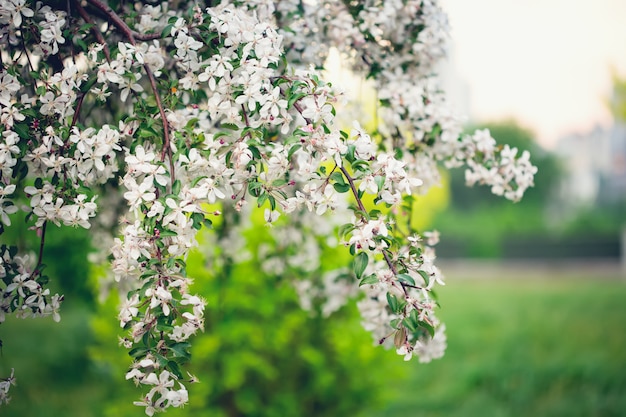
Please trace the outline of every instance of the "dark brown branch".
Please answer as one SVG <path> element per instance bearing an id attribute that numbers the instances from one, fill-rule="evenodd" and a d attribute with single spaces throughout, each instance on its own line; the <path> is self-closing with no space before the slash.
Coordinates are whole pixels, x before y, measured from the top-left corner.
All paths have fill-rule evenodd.
<path id="1" fill-rule="evenodd" d="M 75 126 L 78 120 L 79 115 L 86 93 L 81 93 L 78 98 L 77 105 L 76 103 L 76 108 L 74 109 L 74 113 L 71 124 L 70 129 L 74 126 Z"/>
<path id="2" fill-rule="evenodd" d="M 139 33 L 135 31 L 131 31 L 133 35 L 136 40 L 145 41 L 160 39 L 162 38 L 162 35 L 158 33 L 144 34 Z"/>
<path id="3" fill-rule="evenodd" d="M 102 34 L 97 26 L 93 20 L 81 5 L 79 0 L 74 0 L 74 4 L 80 15 L 86 23 L 91 24 L 91 29 L 97 41 L 103 46 L 103 50 L 106 58 L 109 63 L 111 61 L 111 57 L 109 48 Z"/>
<path id="4" fill-rule="evenodd" d="M 99 0 L 88 0 L 88 4 L 89 3 L 101 12 L 105 14 L 110 21 L 121 31 L 122 31 L 125 37 L 129 40 L 132 45 L 136 44 L 133 32 L 118 14 L 107 5 L 103 3 Z"/>
<path id="5" fill-rule="evenodd" d="M 302 116 L 303 110 L 299 103 L 297 101 L 293 103 L 294 108 L 299 112 L 306 122 L 307 124 L 312 125 L 312 120 L 306 117 Z"/>
<path id="6" fill-rule="evenodd" d="M 354 181 L 345 168 L 345 167 L 341 166 L 340 169 L 348 181 L 349 184 L 352 192 L 357 202 L 358 208 L 365 213 L 367 212 L 361 200 L 358 195 L 358 192 L 354 183 Z"/>
<path id="7" fill-rule="evenodd" d="M 45 243 L 45 238 L 47 222 L 45 220 L 41 229 L 40 246 L 39 250 L 37 263 L 34 270 L 34 273 L 41 275 L 41 271 L 39 271 L 40 266 L 41 267 L 43 260 L 44 249 Z"/>

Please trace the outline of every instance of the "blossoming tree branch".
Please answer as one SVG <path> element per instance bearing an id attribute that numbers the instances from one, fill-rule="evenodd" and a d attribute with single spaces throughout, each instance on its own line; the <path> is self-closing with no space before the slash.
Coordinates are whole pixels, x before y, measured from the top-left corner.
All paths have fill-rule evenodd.
<path id="1" fill-rule="evenodd" d="M 444 326 L 435 315 L 436 302 L 431 292 L 444 278 L 434 263 L 437 233 L 414 230 L 409 220 L 414 198 L 439 181 L 439 167 L 465 167 L 467 183 L 488 185 L 494 193 L 517 202 L 532 183 L 535 170 L 527 154 L 496 143 L 487 130 L 463 135 L 460 119 L 449 108 L 434 70 L 446 52 L 447 20 L 436 0 L 292 0 L 135 2 L 115 0 L 78 0 L 58 1 L 0 0 L 0 234 L 24 220 L 41 243 L 29 253 L 20 253 L 15 245 L 2 239 L 0 250 L 0 323 L 10 314 L 22 318 L 49 316 L 58 321 L 63 295 L 50 293 L 44 267 L 46 230 L 52 227 L 103 228 L 100 216 L 118 218 L 108 249 L 111 276 L 121 295 L 119 321 L 126 334 L 121 340 L 133 359 L 125 378 L 144 388 L 138 404 L 150 415 L 188 402 L 187 385 L 197 379 L 186 371 L 191 337 L 203 328 L 204 298 L 189 291 L 192 278 L 186 275 L 186 257 L 198 244 L 198 234 L 219 217 L 228 217 L 232 233 L 252 211 L 260 209 L 274 234 L 304 233 L 305 225 L 327 224 L 310 233 L 336 237 L 335 244 L 346 246 L 353 257 L 348 274 L 331 273 L 317 286 L 303 280 L 293 283 L 306 309 L 314 298 L 326 300 L 323 312 L 330 315 L 359 287 L 362 322 L 377 343 L 392 346 L 407 360 L 416 355 L 423 362 L 442 356 L 445 346 Z M 367 112 L 343 111 L 341 91 L 325 81 L 322 70 L 332 47 L 354 74 L 372 81 L 377 95 L 376 125 L 368 130 Z M 5 402 L 15 374 L 3 365 L 0 383 L 0 403 Z M 118 217 L 105 202 L 116 197 L 123 202 L 124 212 Z M 224 233 L 213 241 L 222 246 L 231 234 Z"/>

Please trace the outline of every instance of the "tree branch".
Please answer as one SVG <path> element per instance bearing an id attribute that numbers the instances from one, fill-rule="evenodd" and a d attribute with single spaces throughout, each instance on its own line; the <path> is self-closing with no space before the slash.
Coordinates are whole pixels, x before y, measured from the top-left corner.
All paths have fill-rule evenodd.
<path id="1" fill-rule="evenodd" d="M 111 61 L 111 57 L 109 48 L 102 34 L 97 26 L 93 20 L 82 6 L 79 0 L 73 0 L 74 4 L 80 15 L 86 23 L 91 24 L 91 29 L 97 41 L 103 46 L 103 50 L 106 58 L 109 63 Z"/>
<path id="2" fill-rule="evenodd" d="M 361 200 L 358 195 L 358 192 L 354 183 L 354 181 L 345 168 L 345 167 L 341 166 L 340 169 L 341 171 L 348 181 L 349 184 L 352 192 L 357 202 L 357 204 L 360 210 L 364 212 L 367 212 Z"/>
<path id="3" fill-rule="evenodd" d="M 43 257 L 45 244 L 45 236 L 46 232 L 47 220 L 43 223 L 41 230 L 40 244 L 37 263 L 35 267 L 33 272 L 38 274 L 41 275 L 41 271 L 38 270 L 41 266 L 43 261 Z"/>

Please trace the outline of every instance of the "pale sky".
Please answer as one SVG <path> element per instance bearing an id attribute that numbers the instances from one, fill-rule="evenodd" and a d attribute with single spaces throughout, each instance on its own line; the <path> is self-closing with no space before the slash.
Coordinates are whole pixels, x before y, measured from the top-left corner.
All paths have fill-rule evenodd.
<path id="1" fill-rule="evenodd" d="M 458 78 L 452 85 L 466 84 L 469 109 L 460 107 L 464 111 L 469 111 L 473 119 L 487 121 L 512 117 L 535 132 L 540 142 L 551 148 L 558 138 L 570 132 L 590 130 L 595 123 L 610 124 L 611 118 L 603 100 L 608 99 L 611 89 L 611 67 L 626 78 L 626 0 L 441 0 L 451 23 L 453 77 Z"/>

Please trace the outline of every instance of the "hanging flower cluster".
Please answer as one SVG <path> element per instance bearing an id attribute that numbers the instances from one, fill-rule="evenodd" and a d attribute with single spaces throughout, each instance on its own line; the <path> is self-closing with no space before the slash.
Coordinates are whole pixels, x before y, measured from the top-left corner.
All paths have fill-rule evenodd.
<path id="1" fill-rule="evenodd" d="M 487 130 L 464 136 L 458 117 L 449 110 L 432 69 L 445 54 L 447 19 L 435 0 L 353 1 L 224 1 L 205 7 L 187 0 L 149 5 L 142 2 L 69 1 L 58 9 L 37 1 L 0 0 L 0 234 L 21 212 L 42 241 L 35 263 L 5 244 L 0 251 L 0 323 L 8 313 L 23 317 L 52 315 L 56 321 L 62 296 L 50 296 L 42 270 L 46 228 L 49 224 L 89 228 L 100 210 L 98 196 L 107 184 L 118 184 L 126 207 L 111 247 L 113 279 L 123 291 L 118 321 L 127 332 L 122 342 L 134 360 L 126 377 L 146 389 L 137 405 L 144 406 L 147 416 L 188 402 L 187 384 L 197 379 L 182 370 L 189 357 L 190 338 L 203 328 L 205 299 L 190 292 L 191 277 L 186 276 L 186 256 L 198 245 L 197 234 L 223 213 L 207 207 L 219 206 L 244 218 L 252 205 L 261 208 L 277 239 L 256 254 L 267 259 L 263 269 L 311 271 L 318 267 L 319 237 L 337 236 L 332 245 L 346 245 L 353 256 L 351 268 L 327 273 L 321 287 L 299 280 L 295 285 L 305 309 L 314 300 L 324 299 L 323 315 L 330 315 L 362 286 L 364 295 L 359 304 L 364 326 L 380 344 L 394 344 L 398 354 L 426 361 L 442 356 L 445 348 L 444 327 L 435 316 L 434 286 L 443 284 L 443 276 L 434 264 L 437 235 L 412 230 L 407 218 L 415 193 L 423 193 L 438 180 L 437 163 L 467 167 L 467 182 L 488 184 L 494 193 L 517 201 L 531 184 L 536 170 L 525 153 L 518 157 L 516 149 L 497 146 Z M 313 68 L 322 68 L 331 46 L 340 52 L 354 72 L 374 81 L 379 103 L 377 131 L 363 129 L 365 120 L 355 120 L 352 128 L 343 131 L 335 115 L 342 95 Z M 237 245 L 237 224 L 216 242 L 220 245 Z M 0 384 L 0 403 L 6 400 L 13 373 Z M 295 251 L 283 242 L 297 242 Z M 312 230 L 310 239 L 301 230 Z"/>

